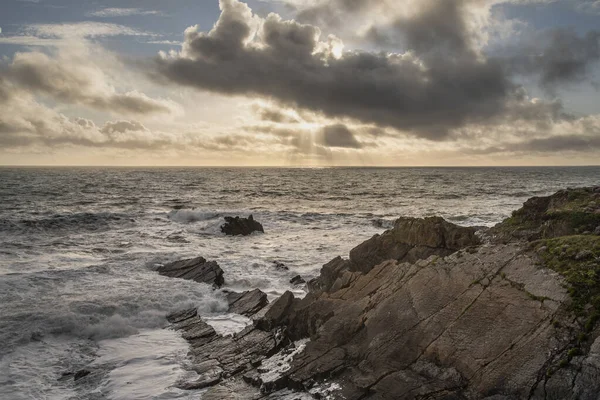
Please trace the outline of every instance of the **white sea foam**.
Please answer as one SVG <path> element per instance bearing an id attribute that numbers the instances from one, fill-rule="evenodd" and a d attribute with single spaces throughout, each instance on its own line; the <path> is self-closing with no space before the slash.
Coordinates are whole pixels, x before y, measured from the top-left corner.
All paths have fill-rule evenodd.
<path id="1" fill-rule="evenodd" d="M 295 356 L 303 352 L 309 340 L 302 340 L 294 343 L 293 348 L 288 348 L 283 350 L 269 358 L 262 361 L 261 366 L 261 370 L 267 370 L 260 375 L 262 382 L 266 383 L 273 382 L 280 378 L 282 374 L 288 371 L 291 367 L 291 362 Z"/>
<path id="2" fill-rule="evenodd" d="M 143 331 L 135 335 L 123 338 L 99 341 L 98 357 L 95 361 L 87 366 L 91 370 L 105 370 L 109 371 L 102 380 L 97 390 L 106 395 L 107 399 L 116 400 L 175 399 L 197 399 L 197 393 L 177 389 L 174 385 L 178 380 L 191 378 L 195 373 L 185 370 L 184 366 L 187 362 L 188 344 L 176 332 L 164 329 L 158 330 Z"/>
<path id="3" fill-rule="evenodd" d="M 252 324 L 252 320 L 244 316 L 237 314 L 229 314 L 212 315 L 204 316 L 203 318 L 205 322 L 212 326 L 215 330 L 217 334 L 224 336 L 230 336 L 241 331 L 248 326 Z"/>

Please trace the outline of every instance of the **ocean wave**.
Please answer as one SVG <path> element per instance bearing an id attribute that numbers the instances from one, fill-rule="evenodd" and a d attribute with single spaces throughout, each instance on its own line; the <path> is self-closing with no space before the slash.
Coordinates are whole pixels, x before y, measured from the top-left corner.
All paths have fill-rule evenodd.
<path id="1" fill-rule="evenodd" d="M 53 300 L 49 289 L 53 287 L 57 290 L 64 284 L 45 278 L 41 280 L 26 276 L 12 276 L 12 281 L 23 288 L 16 293 L 17 287 L 2 287 L 6 292 L 4 299 L 14 304 L 31 296 L 31 292 L 37 291 L 33 286 L 35 280 L 37 287 L 44 287 L 43 298 L 19 309 L 0 309 L 3 314 L 0 318 L 0 357 L 18 346 L 34 341 L 40 341 L 49 336 L 68 336 L 96 341 L 131 336 L 144 329 L 155 329 L 167 326 L 166 316 L 168 313 L 196 306 L 201 314 L 206 315 L 226 312 L 228 307 L 225 297 L 219 292 L 215 292 L 207 285 L 199 285 L 184 281 L 173 281 L 171 286 L 161 294 L 151 295 L 160 292 L 159 288 L 165 289 L 159 277 L 149 279 L 150 287 L 132 293 L 125 288 L 111 289 L 109 285 L 103 290 L 109 294 L 95 293 L 96 298 L 80 300 L 74 295 L 60 301 Z M 108 280 L 112 279 L 104 275 L 101 279 Z M 28 296 L 23 296 L 22 292 L 28 292 Z M 83 274 L 72 273 L 73 277 Z M 82 277 L 73 279 L 80 281 Z"/>
<path id="2" fill-rule="evenodd" d="M 87 213 L 55 214 L 47 217 L 31 219 L 20 219 L 16 220 L 8 219 L 0 219 L 0 231 L 9 232 L 20 232 L 24 233 L 37 232 L 55 232 L 65 230 L 72 232 L 80 230 L 89 231 L 103 230 L 115 223 L 126 224 L 131 225 L 136 220 L 125 214 L 102 212 L 100 213 Z"/>
<path id="3" fill-rule="evenodd" d="M 179 209 L 170 211 L 167 216 L 170 220 L 175 222 L 187 224 L 202 221 L 207 221 L 222 217 L 222 214 L 215 212 L 211 212 L 199 210 L 191 209 Z"/>

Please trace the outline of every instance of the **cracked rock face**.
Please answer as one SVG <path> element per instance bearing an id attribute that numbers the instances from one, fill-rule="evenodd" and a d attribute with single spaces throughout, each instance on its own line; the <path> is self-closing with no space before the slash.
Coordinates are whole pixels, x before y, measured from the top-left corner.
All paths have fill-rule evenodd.
<path id="1" fill-rule="evenodd" d="M 290 379 L 299 383 L 308 382 L 316 374 L 335 377 L 342 387 L 341 398 L 352 399 L 372 398 L 391 399 L 414 398 L 440 392 L 466 398 L 481 398 L 480 394 L 499 392 L 526 399 L 531 388 L 537 384 L 539 372 L 554 349 L 562 345 L 551 322 L 565 296 L 560 279 L 548 276 L 553 283 L 539 290 L 535 285 L 526 286 L 532 293 L 510 280 L 513 271 L 536 270 L 533 259 L 522 253 L 518 246 L 483 247 L 471 254 L 466 252 L 444 258 L 432 257 L 414 264 L 386 261 L 365 274 L 357 273 L 339 290 L 311 295 L 296 303 L 285 323 L 291 333 L 312 336 L 306 349 L 292 364 Z M 532 301 L 532 295 L 540 297 L 542 293 L 554 296 L 543 301 Z"/>

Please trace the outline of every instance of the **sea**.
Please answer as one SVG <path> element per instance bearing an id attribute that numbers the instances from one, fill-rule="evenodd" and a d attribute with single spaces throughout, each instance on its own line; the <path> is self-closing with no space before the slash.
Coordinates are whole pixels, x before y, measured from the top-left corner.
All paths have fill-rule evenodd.
<path id="1" fill-rule="evenodd" d="M 202 399 L 202 391 L 185 391 L 178 388 L 179 383 L 193 379 L 186 343 L 177 332 L 168 329 L 166 314 L 193 306 L 220 334 L 233 334 L 252 322 L 248 318 L 228 313 L 225 293 L 203 284 L 160 276 L 155 270 L 166 262 L 201 256 L 218 262 L 225 274 L 225 290 L 262 289 L 272 300 L 289 289 L 297 296 L 305 295 L 305 287 L 292 285 L 289 280 L 298 274 L 307 280 L 317 276 L 322 265 L 338 255 L 347 256 L 352 247 L 389 228 L 399 216 L 441 216 L 454 223 L 467 226 L 492 226 L 505 218 L 532 196 L 548 195 L 562 188 L 600 185 L 600 167 L 492 168 L 69 168 L 0 167 L 0 399 L 101 399 L 124 400 L 147 399 Z M 243 237 L 228 237 L 219 232 L 224 216 L 251 215 L 263 224 L 265 232 Z M 71 374 L 86 368 L 91 374 L 75 383 Z M 288 268 L 277 268 L 279 262 Z"/>

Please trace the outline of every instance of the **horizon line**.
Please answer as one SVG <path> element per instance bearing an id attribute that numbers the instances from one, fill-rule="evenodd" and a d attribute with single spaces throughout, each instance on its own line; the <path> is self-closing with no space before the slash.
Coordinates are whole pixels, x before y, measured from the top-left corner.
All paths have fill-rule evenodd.
<path id="1" fill-rule="evenodd" d="M 447 168 L 570 168 L 593 167 L 600 167 L 600 164 L 589 164 L 549 165 L 333 165 L 329 166 L 309 165 L 282 165 L 278 166 L 260 165 L 249 165 L 245 166 L 241 165 L 147 165 L 108 165 L 104 164 L 94 165 L 75 164 L 67 165 L 37 164 L 0 164 L 0 168 L 157 168 L 203 168 L 207 169 L 228 168 L 238 168 L 287 169 L 324 169 L 347 168 Z"/>

